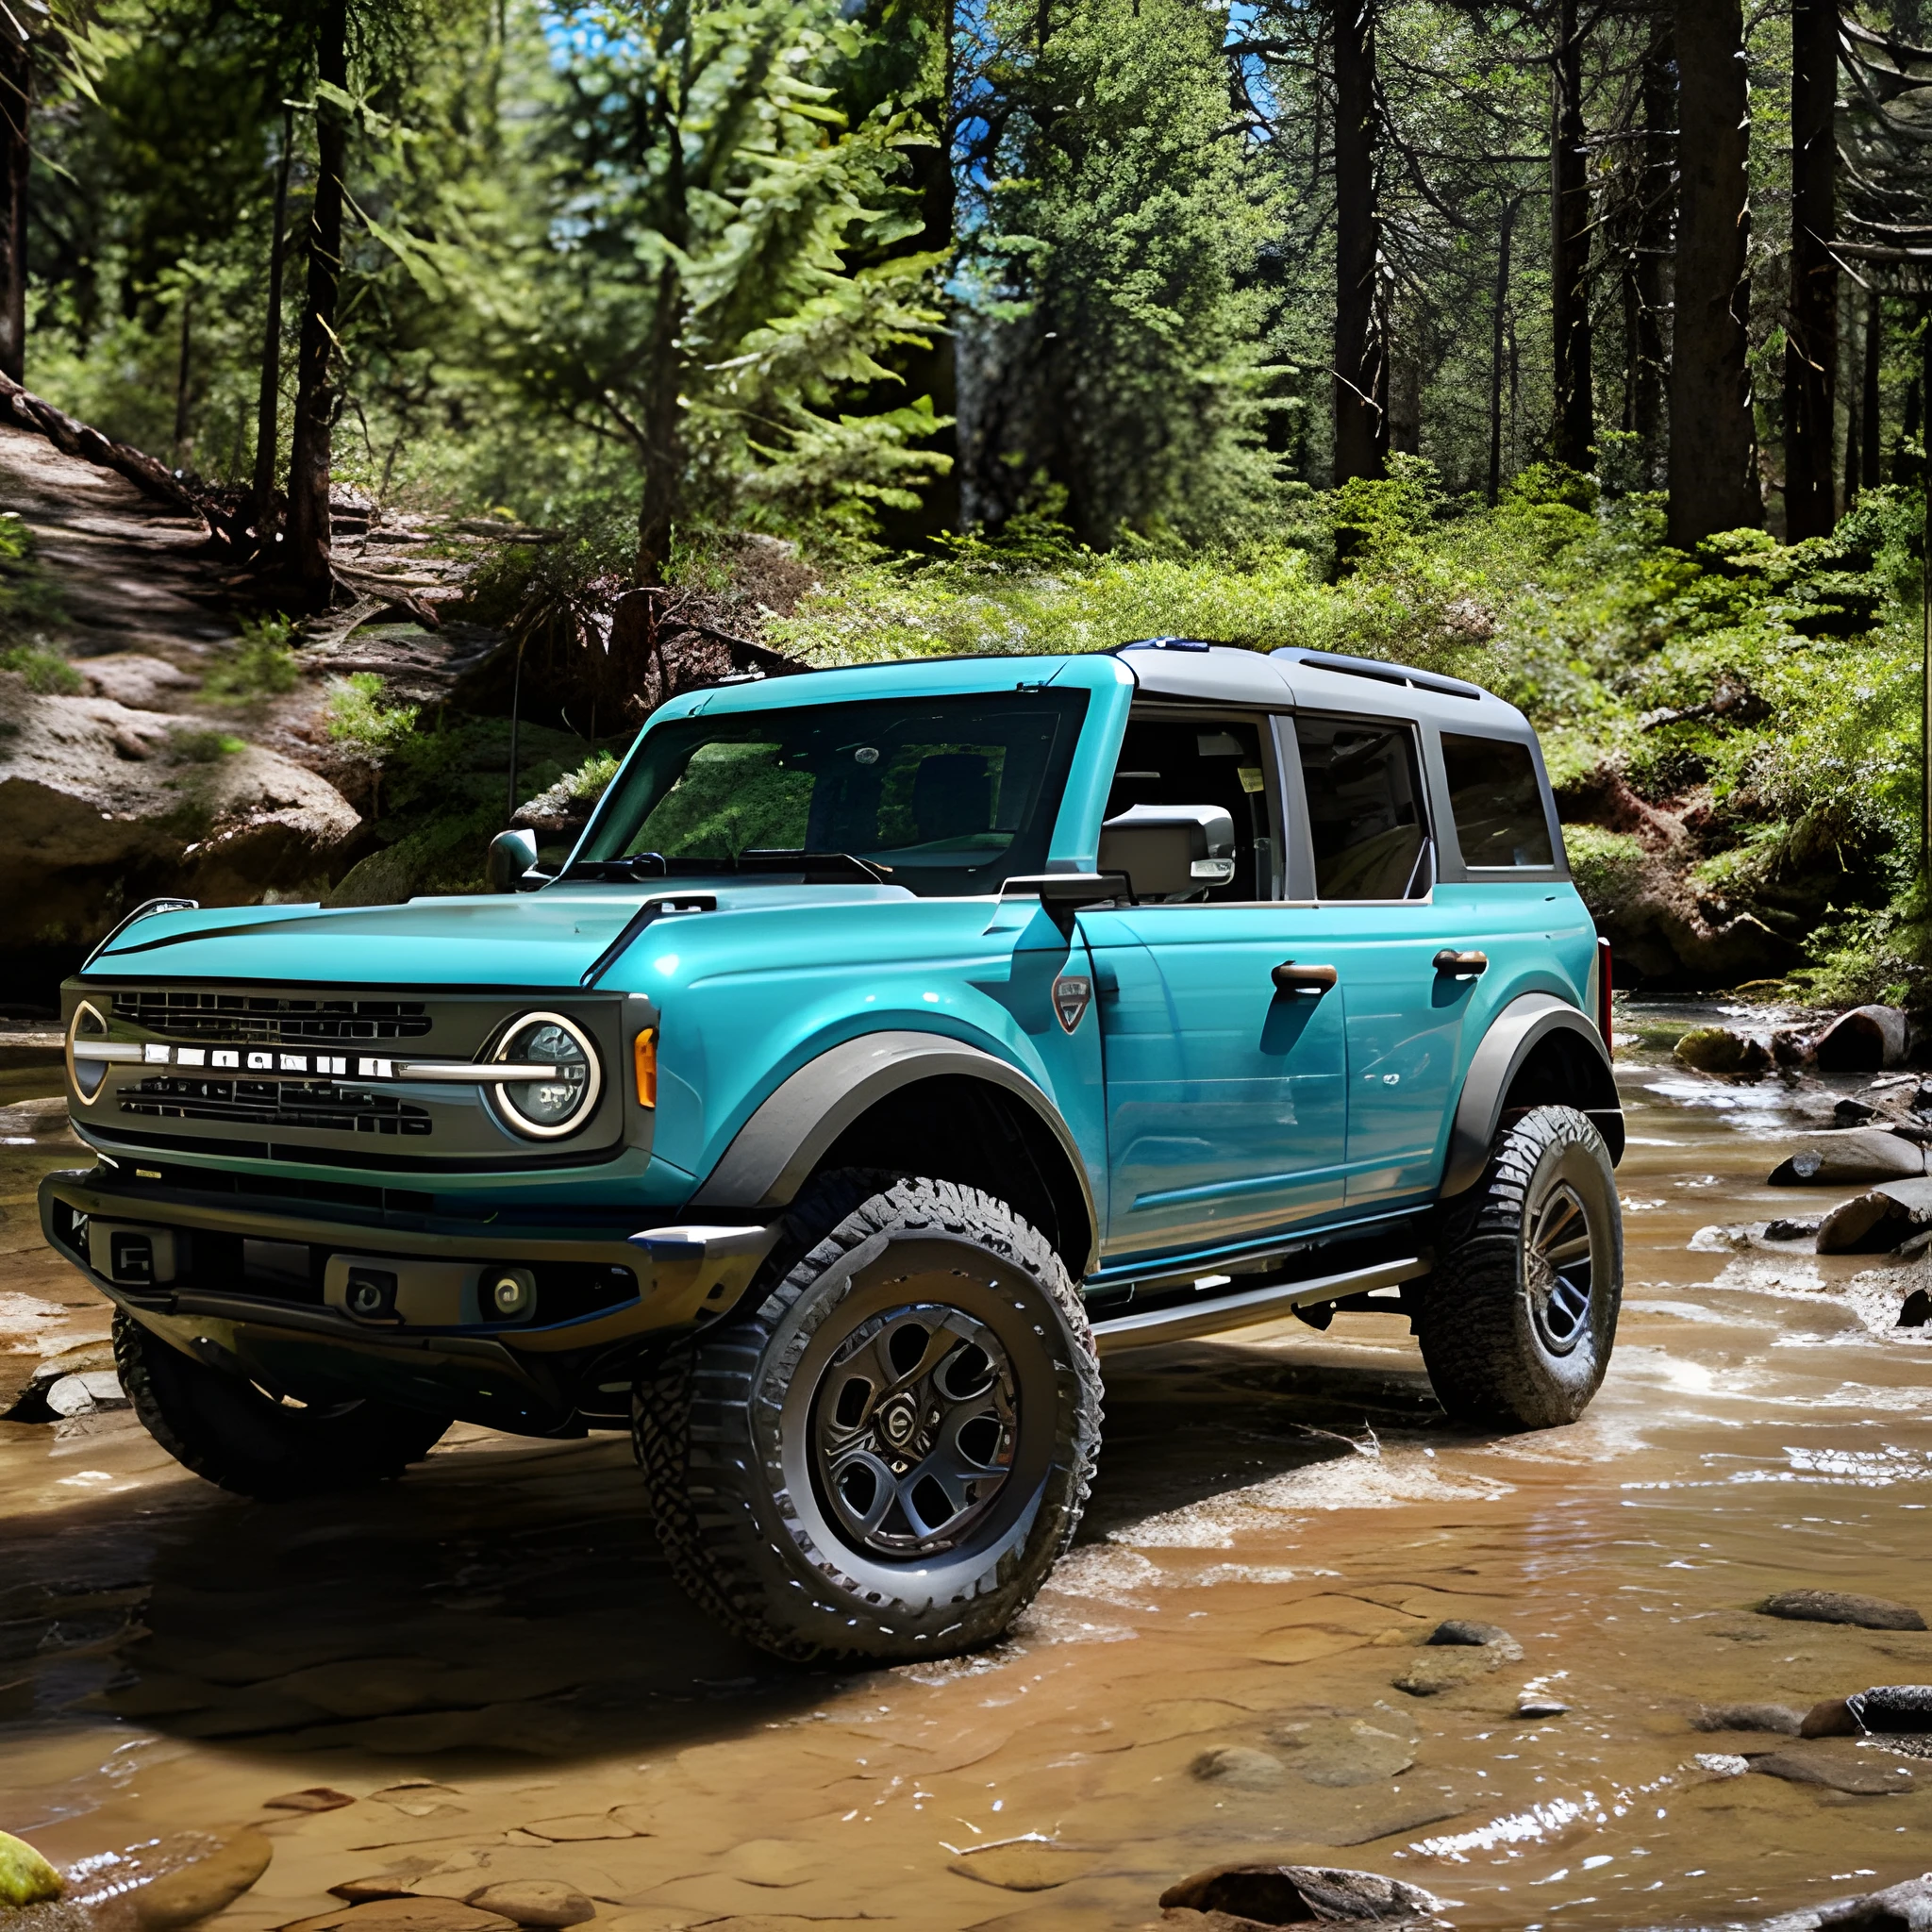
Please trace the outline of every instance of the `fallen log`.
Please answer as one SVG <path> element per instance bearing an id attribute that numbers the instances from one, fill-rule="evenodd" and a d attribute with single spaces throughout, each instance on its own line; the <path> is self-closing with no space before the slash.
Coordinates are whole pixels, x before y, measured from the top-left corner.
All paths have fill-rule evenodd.
<path id="1" fill-rule="evenodd" d="M 207 510 L 166 467 L 155 458 L 72 417 L 5 375 L 0 374 L 0 417 L 44 437 L 67 455 L 116 472 L 148 495 L 178 512 L 208 523 Z"/>

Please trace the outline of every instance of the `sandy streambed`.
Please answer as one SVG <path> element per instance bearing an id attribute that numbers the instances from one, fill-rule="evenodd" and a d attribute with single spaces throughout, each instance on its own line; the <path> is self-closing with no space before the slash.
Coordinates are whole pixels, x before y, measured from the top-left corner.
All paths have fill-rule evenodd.
<path id="1" fill-rule="evenodd" d="M 1629 1206 L 1626 1311 L 1609 1384 L 1581 1425 L 1539 1436 L 1482 1440 L 1444 1426 L 1400 1321 L 1344 1315 L 1324 1336 L 1294 1322 L 1111 1364 L 1102 1482 L 1079 1546 L 1008 1646 L 959 1663 L 858 1673 L 786 1671 L 718 1635 L 668 1584 L 622 1442 L 532 1444 L 461 1429 L 408 1482 L 372 1496 L 268 1509 L 225 1497 L 175 1469 L 121 1411 L 0 1429 L 0 1822 L 63 1863 L 181 1829 L 260 1824 L 276 1846 L 268 1873 L 214 1924 L 253 1932 L 323 1912 L 345 1880 L 458 1899 L 498 1880 L 562 1880 L 625 1932 L 691 1926 L 1125 1927 L 1158 1923 L 1158 1893 L 1184 1872 L 1248 1854 L 1370 1867 L 1452 1899 L 1457 1926 L 1609 1926 L 1750 1917 L 1888 1883 L 1932 1867 L 1932 1762 L 1884 1757 L 1894 1782 L 1857 1792 L 1870 1750 L 1819 1746 L 1822 1784 L 1738 1769 L 1789 1739 L 1692 1727 L 1704 1707 L 1744 1702 L 1803 1706 L 1874 1684 L 1932 1682 L 1932 1634 L 1779 1622 L 1749 1607 L 1772 1591 L 1812 1584 L 1932 1606 L 1932 1354 L 1883 1326 L 1886 1263 L 1690 1245 L 1699 1230 L 1835 1203 L 1762 1186 L 1790 1120 L 1777 1087 L 1735 1088 L 1672 1070 L 1653 1054 L 1624 1068 L 1633 1143 L 1620 1178 Z M 76 1151 L 42 1130 L 1 1150 L 0 1379 L 106 1332 L 83 1288 L 37 1247 L 30 1181 Z M 1418 1638 L 1450 1616 L 1501 1625 L 1510 1636 L 1418 1696 Z M 354 1801 L 308 1812 L 264 1802 L 319 1786 Z"/>

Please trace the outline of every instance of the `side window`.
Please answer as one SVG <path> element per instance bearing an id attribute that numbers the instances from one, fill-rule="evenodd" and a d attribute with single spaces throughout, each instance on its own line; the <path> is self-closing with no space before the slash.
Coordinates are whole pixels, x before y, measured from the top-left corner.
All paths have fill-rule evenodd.
<path id="1" fill-rule="evenodd" d="M 1209 717 L 1196 722 L 1130 717 L 1105 813 L 1110 819 L 1137 805 L 1216 806 L 1229 812 L 1236 833 L 1236 868 L 1229 883 L 1203 891 L 1206 901 L 1241 903 L 1279 898 L 1278 865 L 1264 743 L 1266 725 L 1258 720 Z"/>
<path id="2" fill-rule="evenodd" d="M 1414 736 L 1408 725 L 1298 715 L 1294 721 L 1304 775 L 1318 897 L 1326 900 L 1396 900 L 1425 895 L 1432 882 Z"/>
<path id="3" fill-rule="evenodd" d="M 1552 866 L 1554 859 L 1544 804 L 1530 749 L 1525 743 L 1443 732 L 1441 741 L 1452 812 L 1464 862 L 1472 870 Z"/>

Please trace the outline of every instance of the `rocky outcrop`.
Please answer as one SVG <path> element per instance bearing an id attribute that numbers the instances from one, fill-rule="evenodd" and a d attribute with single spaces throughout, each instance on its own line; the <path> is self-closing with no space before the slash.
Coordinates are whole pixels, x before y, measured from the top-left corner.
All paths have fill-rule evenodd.
<path id="1" fill-rule="evenodd" d="M 31 694 L 18 676 L 0 673 L 0 712 L 9 726 L 0 740 L 0 900 L 15 910 L 14 946 L 82 946 L 102 936 L 124 912 L 149 896 L 175 891 L 217 906 L 322 891 L 350 860 L 361 820 L 327 781 L 271 751 L 241 742 L 204 724 L 101 698 Z"/>

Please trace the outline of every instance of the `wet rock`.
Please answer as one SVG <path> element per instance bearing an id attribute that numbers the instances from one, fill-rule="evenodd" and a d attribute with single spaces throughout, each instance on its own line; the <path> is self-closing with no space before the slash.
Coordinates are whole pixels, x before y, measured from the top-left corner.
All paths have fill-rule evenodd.
<path id="1" fill-rule="evenodd" d="M 1394 1688 L 1415 1697 L 1429 1697 L 1469 1683 L 1499 1669 L 1506 1658 L 1500 1650 L 1490 1646 L 1425 1649 L 1392 1680 Z"/>
<path id="2" fill-rule="evenodd" d="M 1924 1631 L 1928 1626 L 1920 1612 L 1908 1606 L 1859 1594 L 1823 1590 L 1802 1589 L 1773 1594 L 1759 1607 L 1763 1614 L 1797 1621 L 1854 1625 L 1873 1629 Z"/>
<path id="3" fill-rule="evenodd" d="M 1915 1779 L 1910 1768 L 1881 1753 L 1845 1740 L 1821 1738 L 1749 1757 L 1751 1772 L 1855 1795 L 1886 1795 L 1914 1790 Z"/>
<path id="4" fill-rule="evenodd" d="M 1680 1063 L 1699 1071 L 1722 1074 L 1756 1074 L 1768 1070 L 1773 1063 L 1771 1054 L 1762 1043 L 1724 1027 L 1696 1027 L 1680 1038 L 1672 1052 Z"/>
<path id="5" fill-rule="evenodd" d="M 1441 1900 L 1420 1888 L 1374 1874 L 1345 1869 L 1259 1863 L 1224 1864 L 1191 1875 L 1168 1888 L 1158 1898 L 1162 1909 L 1218 1913 L 1267 1926 L 1380 1923 L 1421 1926 L 1434 1920 L 1442 1908 Z"/>
<path id="6" fill-rule="evenodd" d="M 1834 1124 L 1840 1127 L 1850 1127 L 1863 1124 L 1880 1117 L 1880 1109 L 1871 1104 L 1848 1096 L 1839 1098 L 1833 1108 Z"/>
<path id="7" fill-rule="evenodd" d="M 1764 1228 L 1765 1239 L 1774 1241 L 1788 1241 L 1815 1237 L 1822 1224 L 1821 1219 L 1813 1218 L 1804 1219 L 1780 1217 L 1768 1222 Z"/>
<path id="8" fill-rule="evenodd" d="M 172 1932 L 220 1911 L 253 1886 L 271 1863 L 274 1844 L 260 1831 L 245 1827 L 229 1833 L 186 1831 L 87 1861 L 85 1876 L 71 1882 L 67 1900 L 84 1910 L 112 1908 L 112 1917 L 141 1932 Z"/>
<path id="9" fill-rule="evenodd" d="M 1425 1640 L 1429 1646 L 1489 1647 L 1496 1648 L 1507 1661 L 1520 1660 L 1523 1655 L 1522 1645 L 1503 1627 L 1490 1624 L 1460 1619 L 1448 1619 L 1439 1624 Z"/>
<path id="10" fill-rule="evenodd" d="M 1932 1874 L 1920 1878 L 1907 1880 L 1877 1892 L 1838 1899 L 1757 1923 L 1757 1932 L 1920 1932 L 1932 1924 Z"/>
<path id="11" fill-rule="evenodd" d="M 1822 1073 L 1867 1073 L 1896 1065 L 1904 1058 L 1909 1043 L 1909 1024 L 1904 1012 L 1894 1007 L 1873 1005 L 1857 1008 L 1838 1018 L 1817 1037 L 1813 1055 Z"/>
<path id="12" fill-rule="evenodd" d="M 1815 1241 L 1819 1253 L 1888 1253 L 1918 1231 L 1932 1225 L 1932 1179 L 1907 1179 L 1886 1183 L 1847 1202 L 1822 1218 Z"/>
<path id="13" fill-rule="evenodd" d="M 1571 1707 L 1555 1699 L 1541 1696 L 1533 1696 L 1525 1693 L 1520 1700 L 1512 1714 L 1518 1720 L 1549 1719 L 1568 1714 Z"/>
<path id="14" fill-rule="evenodd" d="M 0 1905 L 16 1909 L 61 1897 L 65 1885 L 58 1872 L 32 1845 L 8 1833 L 0 1832 Z"/>
<path id="15" fill-rule="evenodd" d="M 327 1787 L 312 1787 L 288 1792 L 263 1801 L 263 1808 L 306 1812 L 319 1812 L 341 1808 L 356 1802 L 351 1795 Z"/>
<path id="16" fill-rule="evenodd" d="M 1227 1785 L 1240 1790 L 1261 1790 L 1276 1788 L 1285 1780 L 1285 1767 L 1282 1760 L 1269 1752 L 1247 1746 L 1222 1746 L 1199 1754 L 1190 1766 L 1191 1774 L 1202 1781 Z"/>
<path id="17" fill-rule="evenodd" d="M 511 1919 L 523 1927 L 565 1927 L 585 1923 L 595 1917 L 596 1906 L 587 1895 L 563 1882 L 539 1879 L 499 1881 L 468 1893 L 466 1904 Z"/>
<path id="18" fill-rule="evenodd" d="M 1902 1306 L 1896 1325 L 1902 1327 L 1916 1328 L 1925 1326 L 1932 1318 L 1932 1293 L 1921 1287 L 1907 1294 Z"/>
<path id="19" fill-rule="evenodd" d="M 1346 1788 L 1375 1783 L 1400 1775 L 1415 1763 L 1412 1741 L 1392 1729 L 1385 1729 L 1360 1718 L 1331 1717 L 1311 1719 L 1282 1726 L 1273 1733 L 1273 1741 L 1291 1754 L 1290 1768 L 1307 1782 L 1332 1788 Z"/>
<path id="20" fill-rule="evenodd" d="M 54 1416 L 66 1419 L 130 1406 L 116 1373 L 110 1369 L 60 1376 L 50 1383 L 44 1392 L 45 1404 Z"/>
<path id="21" fill-rule="evenodd" d="M 611 1813 L 567 1815 L 528 1823 L 523 1828 L 537 1837 L 558 1842 L 578 1842 L 624 1839 L 639 1836 L 639 1832 Z"/>
<path id="22" fill-rule="evenodd" d="M 1885 1128 L 1865 1127 L 1815 1134 L 1771 1172 L 1767 1184 L 1776 1186 L 1809 1185 L 1827 1186 L 1884 1182 L 1924 1176 L 1926 1171 L 1924 1149 Z"/>
<path id="23" fill-rule="evenodd" d="M 949 1862 L 948 1871 L 1006 1890 L 1033 1892 L 1048 1890 L 1083 1876 L 1092 1870 L 1096 1860 L 1091 1856 L 1064 1850 L 1045 1839 L 1031 1838 L 968 1852 Z"/>
<path id="24" fill-rule="evenodd" d="M 1746 1703 L 1706 1707 L 1691 1719 L 1693 1728 L 1702 1732 L 1736 1731 L 1759 1731 L 1795 1737 L 1803 1734 L 1806 1713 L 1790 1707 L 1765 1703 Z"/>
<path id="25" fill-rule="evenodd" d="M 351 1906 L 295 1921 L 278 1928 L 278 1932 L 510 1932 L 516 1922 L 503 1914 L 492 1912 L 450 1898 L 411 1896 L 387 1899 Z"/>
<path id="26" fill-rule="evenodd" d="M 1840 1698 L 1822 1701 L 1812 1707 L 1803 1719 L 1799 1735 L 1806 1739 L 1855 1736 L 1859 1728 L 1850 1710 L 1847 1700 Z"/>
<path id="27" fill-rule="evenodd" d="M 334 1884 L 327 1889 L 330 1894 L 353 1905 L 415 1896 L 412 1879 L 401 1874 L 375 1874 Z"/>

